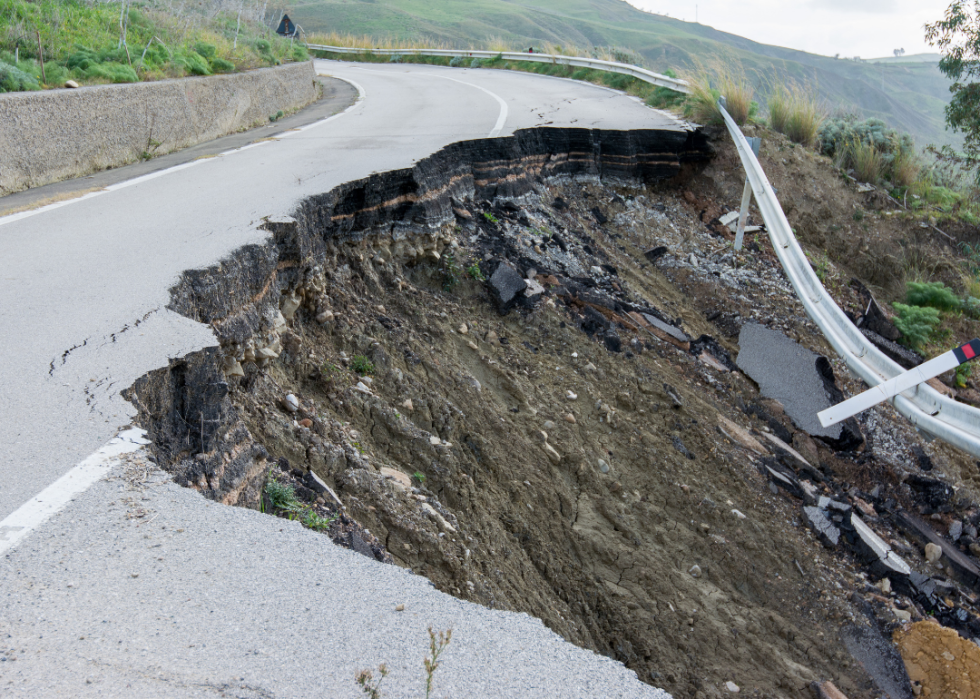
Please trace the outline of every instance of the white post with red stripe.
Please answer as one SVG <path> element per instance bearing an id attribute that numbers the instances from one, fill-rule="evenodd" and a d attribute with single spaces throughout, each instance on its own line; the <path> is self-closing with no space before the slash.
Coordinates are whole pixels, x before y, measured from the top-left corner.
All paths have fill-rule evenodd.
<path id="1" fill-rule="evenodd" d="M 968 343 L 947 352 L 912 369 L 817 414 L 822 426 L 827 427 L 838 423 L 954 368 L 980 355 L 980 339 L 974 339 Z"/>

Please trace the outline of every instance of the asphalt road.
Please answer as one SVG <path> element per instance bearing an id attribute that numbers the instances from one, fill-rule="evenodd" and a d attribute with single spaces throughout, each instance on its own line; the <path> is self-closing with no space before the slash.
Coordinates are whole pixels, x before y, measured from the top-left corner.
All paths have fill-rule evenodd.
<path id="1" fill-rule="evenodd" d="M 657 696 L 618 664 L 570 646 L 527 617 L 494 612 L 441 595 L 421 579 L 337 548 L 325 537 L 256 513 L 208 503 L 195 493 L 161 482 L 139 497 L 118 479 L 100 480 L 0 559 L 0 693 L 4 696 L 355 696 L 354 670 L 384 662 L 394 669 L 384 696 L 405 696 L 427 647 L 426 627 L 454 628 L 453 653 L 446 656 L 445 690 L 455 696 Z M 607 128 L 679 128 L 675 122 L 618 93 L 574 82 L 511 72 L 401 65 L 318 62 L 318 71 L 352 82 L 363 97 L 345 113 L 239 150 L 118 181 L 109 188 L 62 205 L 0 218 L 0 380 L 0 522 L 112 438 L 135 414 L 118 393 L 140 376 L 175 357 L 216 343 L 207 327 L 167 311 L 168 290 L 183 270 L 214 264 L 236 247 L 263 239 L 262 218 L 288 215 L 300 199 L 375 172 L 405 167 L 452 142 L 543 125 Z M 133 499 L 157 515 L 152 524 L 126 517 Z M 393 605 L 402 603 L 412 612 L 394 614 Z"/>

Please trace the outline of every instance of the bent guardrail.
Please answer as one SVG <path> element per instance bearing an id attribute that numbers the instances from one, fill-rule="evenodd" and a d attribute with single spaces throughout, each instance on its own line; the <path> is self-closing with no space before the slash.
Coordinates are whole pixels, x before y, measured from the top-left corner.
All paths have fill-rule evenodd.
<path id="1" fill-rule="evenodd" d="M 795 237 L 768 179 L 742 132 L 722 105 L 721 113 L 738 152 L 771 241 L 782 266 L 808 314 L 849 368 L 870 386 L 875 386 L 903 373 L 904 369 L 881 352 L 852 324 L 820 282 Z M 980 457 L 980 410 L 952 400 L 924 383 L 888 400 L 920 430 L 939 438 L 975 456 Z M 414 49 L 366 49 L 307 44 L 309 49 L 337 54 L 416 55 L 443 57 L 502 58 L 506 60 L 542 62 L 601 70 L 626 75 L 686 94 L 690 93 L 688 83 L 631 65 L 601 60 L 548 54 L 509 52 Z"/>

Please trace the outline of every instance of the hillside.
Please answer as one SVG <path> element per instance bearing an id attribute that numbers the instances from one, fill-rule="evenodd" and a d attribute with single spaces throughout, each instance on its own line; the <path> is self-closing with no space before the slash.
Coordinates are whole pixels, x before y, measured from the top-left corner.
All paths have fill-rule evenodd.
<path id="1" fill-rule="evenodd" d="M 609 46 L 628 48 L 642 55 L 647 66 L 659 71 L 671 68 L 683 73 L 699 61 L 705 64 L 739 62 L 759 88 L 757 97 L 764 103 L 767 83 L 774 72 L 817 86 L 829 110 L 859 111 L 865 117 L 879 117 L 897 129 L 912 133 L 919 145 L 951 142 L 952 136 L 945 131 L 943 109 L 948 99 L 948 81 L 939 71 L 936 62 L 857 62 L 761 44 L 705 26 L 643 12 L 619 0 L 446 0 L 437 4 L 415 0 L 301 0 L 290 8 L 293 18 L 308 32 L 329 31 L 403 40 L 425 39 L 459 47 L 486 44 L 489 38 L 499 39 L 516 47 L 550 42 L 580 47 Z"/>

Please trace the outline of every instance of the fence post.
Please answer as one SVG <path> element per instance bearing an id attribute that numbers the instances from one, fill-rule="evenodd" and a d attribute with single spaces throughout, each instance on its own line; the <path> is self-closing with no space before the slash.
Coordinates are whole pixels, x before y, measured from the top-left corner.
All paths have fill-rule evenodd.
<path id="1" fill-rule="evenodd" d="M 749 180 L 746 178 L 736 232 L 736 237 L 734 247 L 735 251 L 741 250 L 743 241 L 745 227 L 751 202 L 752 190 Z M 758 157 L 761 141 L 759 137 L 746 137 L 747 140 L 754 154 Z"/>

